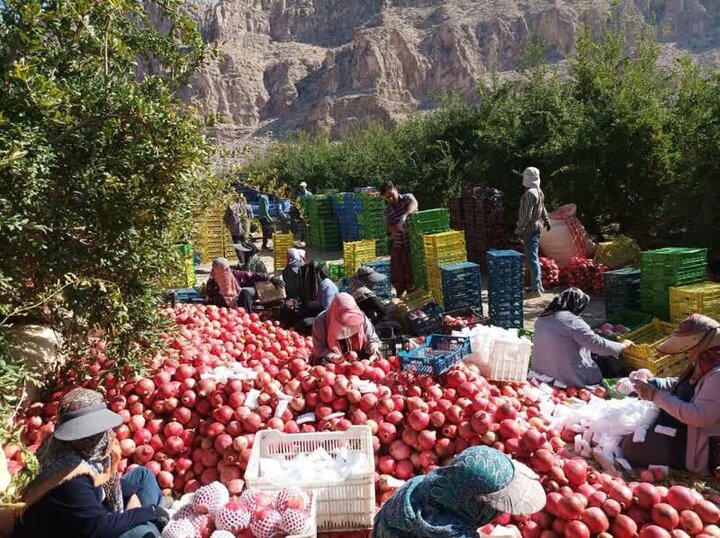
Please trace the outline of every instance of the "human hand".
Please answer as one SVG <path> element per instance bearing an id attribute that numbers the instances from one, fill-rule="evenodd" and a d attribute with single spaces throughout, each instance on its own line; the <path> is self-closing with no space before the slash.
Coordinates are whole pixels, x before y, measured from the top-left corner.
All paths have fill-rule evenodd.
<path id="1" fill-rule="evenodd" d="M 370 363 L 378 358 L 379 358 L 379 353 L 380 345 L 376 343 L 372 343 L 374 344 L 371 344 L 368 351 L 369 357 Z"/>
<path id="2" fill-rule="evenodd" d="M 342 355 L 334 353 L 332 353 L 326 357 L 329 362 L 335 363 L 339 363 L 343 361 L 343 359 Z"/>
<path id="3" fill-rule="evenodd" d="M 640 399 L 649 401 L 653 401 L 655 396 L 659 390 L 655 386 L 651 384 L 646 381 L 638 380 L 634 380 L 632 383 L 635 391 L 638 395 Z"/>
<path id="4" fill-rule="evenodd" d="M 170 521 L 171 517 L 169 512 L 164 507 L 159 505 L 154 506 L 155 519 L 158 523 L 160 527 L 164 527 Z"/>
<path id="5" fill-rule="evenodd" d="M 128 510 L 135 508 L 140 508 L 141 506 L 139 499 L 136 494 L 133 494 L 129 499 L 127 503 L 126 504 L 125 509 Z"/>
<path id="6" fill-rule="evenodd" d="M 623 340 L 619 343 L 623 346 L 623 350 L 624 350 L 634 345 L 634 342 L 630 340 L 626 339 L 624 340 Z"/>

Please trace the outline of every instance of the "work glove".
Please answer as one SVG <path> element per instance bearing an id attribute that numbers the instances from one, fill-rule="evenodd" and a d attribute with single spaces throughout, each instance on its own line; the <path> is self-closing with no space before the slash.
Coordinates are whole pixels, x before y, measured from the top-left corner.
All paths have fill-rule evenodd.
<path id="1" fill-rule="evenodd" d="M 159 505 L 154 506 L 155 521 L 157 521 L 159 527 L 162 528 L 169 522 L 171 518 L 170 514 L 167 509 Z"/>
<path id="2" fill-rule="evenodd" d="M 274 276 L 270 278 L 270 281 L 275 287 L 280 288 L 285 288 L 285 284 L 282 278 L 278 276 Z"/>

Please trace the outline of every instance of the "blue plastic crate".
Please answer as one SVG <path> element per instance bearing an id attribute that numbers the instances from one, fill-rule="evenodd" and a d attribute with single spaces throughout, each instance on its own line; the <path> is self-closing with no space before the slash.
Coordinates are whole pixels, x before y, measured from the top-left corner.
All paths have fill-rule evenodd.
<path id="1" fill-rule="evenodd" d="M 379 297 L 386 298 L 391 298 L 391 292 L 390 267 L 390 262 L 386 260 L 375 260 L 373 261 L 366 262 L 362 264 L 371 267 L 378 273 L 383 274 L 387 277 L 382 283 L 375 285 L 373 290 Z"/>
<path id="2" fill-rule="evenodd" d="M 399 354 L 402 370 L 440 376 L 471 352 L 470 340 L 466 337 L 459 337 L 440 334 L 432 334 L 427 339 L 424 344 L 411 351 L 401 351 Z"/>
<path id="3" fill-rule="evenodd" d="M 440 333 L 442 326 L 442 317 L 444 312 L 443 308 L 433 301 L 430 301 L 423 307 L 407 313 L 406 316 L 411 327 L 412 334 L 416 336 L 424 336 L 435 333 Z"/>

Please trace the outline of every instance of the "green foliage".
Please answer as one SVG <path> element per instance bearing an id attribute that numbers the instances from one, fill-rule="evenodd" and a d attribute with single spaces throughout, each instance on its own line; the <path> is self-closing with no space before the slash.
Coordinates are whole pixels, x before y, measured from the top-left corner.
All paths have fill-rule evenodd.
<path id="1" fill-rule="evenodd" d="M 600 29 L 579 31 L 575 51 L 568 59 L 568 72 L 560 75 L 544 62 L 546 48 L 536 39 L 530 39 L 520 60 L 519 76 L 505 81 L 495 77 L 480 86 L 476 104 L 470 105 L 450 95 L 436 112 L 416 115 L 392 130 L 374 126 L 338 142 L 301 135 L 276 144 L 250 162 L 242 172 L 260 175 L 270 168 L 279 180 L 293 186 L 303 180 L 316 189 L 347 189 L 390 179 L 413 191 L 424 207 L 439 206 L 458 193 L 462 184 L 484 182 L 505 191 L 509 220 L 514 217 L 521 192 L 520 174 L 527 165 L 540 168 L 550 207 L 576 202 L 582 222 L 594 234 L 610 223 L 617 223 L 646 247 L 683 244 L 708 246 L 720 253 L 720 236 L 715 215 L 720 198 L 717 182 L 720 164 L 713 154 L 720 141 L 720 75 L 706 72 L 685 59 L 674 71 L 658 66 L 659 47 L 649 29 L 633 28 L 633 40 L 626 38 L 623 25 L 611 19 Z"/>
<path id="2" fill-rule="evenodd" d="M 91 332 L 109 340 L 109 354 L 138 367 L 143 350 L 135 342 L 152 343 L 152 333 L 158 326 L 154 286 L 179 260 L 171 244 L 190 236 L 193 205 L 204 203 L 208 194 L 207 167 L 209 147 L 200 134 L 200 124 L 175 96 L 209 52 L 193 22 L 180 12 L 180 0 L 159 0 L 152 4 L 128 0 L 56 0 L 52 1 L 10 0 L 0 3 L 0 95 L 0 235 L 0 321 L 15 322 L 21 315 L 60 326 L 68 343 L 83 344 Z"/>

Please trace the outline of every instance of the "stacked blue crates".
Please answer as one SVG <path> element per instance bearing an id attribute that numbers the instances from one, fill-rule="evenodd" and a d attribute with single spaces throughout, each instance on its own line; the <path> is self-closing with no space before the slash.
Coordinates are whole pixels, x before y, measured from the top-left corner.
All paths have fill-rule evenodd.
<path id="1" fill-rule="evenodd" d="M 356 241 L 361 239 L 360 229 L 357 220 L 357 214 L 362 211 L 362 204 L 357 200 L 353 193 L 342 193 L 331 196 L 331 205 L 336 216 L 339 228 L 340 238 L 342 242 L 349 242 Z"/>
<path id="2" fill-rule="evenodd" d="M 492 325 L 507 329 L 514 328 L 523 328 L 523 256 L 518 252 L 510 250 L 489 250 L 487 254 L 488 268 L 488 294 L 489 316 Z"/>
<path id="3" fill-rule="evenodd" d="M 362 264 L 371 267 L 377 272 L 387 276 L 387 278 L 381 283 L 374 286 L 374 291 L 377 296 L 388 299 L 391 298 L 390 262 L 386 260 L 376 260 L 374 261 L 366 262 Z"/>
<path id="4" fill-rule="evenodd" d="M 448 312 L 469 307 L 482 311 L 482 279 L 480 265 L 470 262 L 461 262 L 440 266 L 445 311 Z"/>

